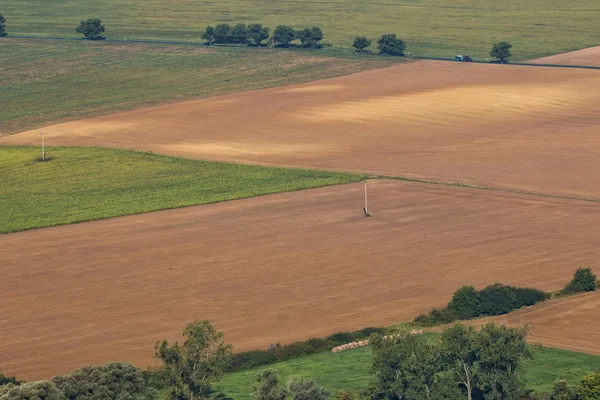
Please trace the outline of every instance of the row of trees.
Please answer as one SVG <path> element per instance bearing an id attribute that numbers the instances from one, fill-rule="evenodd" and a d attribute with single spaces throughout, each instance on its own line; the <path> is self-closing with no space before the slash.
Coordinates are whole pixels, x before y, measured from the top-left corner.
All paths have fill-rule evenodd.
<path id="1" fill-rule="evenodd" d="M 324 37 L 321 28 L 315 26 L 298 30 L 296 30 L 289 26 L 283 25 L 277 26 L 270 38 L 270 29 L 259 24 L 251 24 L 247 26 L 241 23 L 231 27 L 228 23 L 219 24 L 214 27 L 208 26 L 202 35 L 202 39 L 206 40 L 208 45 L 217 44 L 249 44 L 257 46 L 262 46 L 264 41 L 270 39 L 267 44 L 284 47 L 290 47 L 296 39 L 299 41 L 301 47 L 310 48 L 317 48 L 322 46 L 321 42 Z"/>
<path id="2" fill-rule="evenodd" d="M 6 20 L 2 14 L 0 14 L 0 37 L 4 37 L 7 36 L 5 25 Z"/>

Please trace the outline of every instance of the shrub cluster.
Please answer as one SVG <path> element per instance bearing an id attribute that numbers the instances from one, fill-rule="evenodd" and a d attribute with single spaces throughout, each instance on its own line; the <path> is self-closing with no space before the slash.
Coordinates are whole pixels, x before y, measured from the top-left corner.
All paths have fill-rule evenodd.
<path id="1" fill-rule="evenodd" d="M 270 31 L 268 27 L 264 27 L 260 24 L 251 24 L 247 26 L 241 23 L 231 27 L 229 24 L 223 23 L 215 26 L 216 27 L 208 26 L 202 36 L 202 39 L 206 40 L 208 45 L 217 44 L 245 44 L 258 46 L 262 46 L 264 41 L 270 38 Z M 300 43 L 300 47 L 309 48 L 318 48 L 322 47 L 323 33 L 320 27 L 315 26 L 298 30 L 285 25 L 278 25 L 275 30 L 269 42 L 276 46 L 287 47 L 293 46 L 293 41 L 298 40 Z"/>
<path id="2" fill-rule="evenodd" d="M 332 350 L 335 347 L 348 343 L 367 338 L 374 334 L 384 334 L 387 329 L 370 327 L 354 332 L 342 332 L 334 334 L 325 338 L 315 338 L 304 341 L 296 342 L 286 345 L 273 344 L 268 350 L 255 350 L 234 354 L 230 370 L 235 371 L 254 368 L 304 356 Z"/>
<path id="3" fill-rule="evenodd" d="M 428 314 L 423 314 L 417 317 L 414 322 L 420 325 L 430 326 L 430 325 L 451 323 L 456 320 L 461 319 L 466 320 L 482 316 L 492 316 L 505 314 L 525 306 L 530 306 L 547 299 L 548 295 L 544 292 L 536 289 L 528 288 L 518 288 L 497 283 L 489 286 L 478 292 L 473 286 L 463 286 L 455 292 L 452 299 L 444 309 L 434 309 Z"/>
<path id="4" fill-rule="evenodd" d="M 596 275 L 592 272 L 591 268 L 579 268 L 575 273 L 573 278 L 559 294 L 563 295 L 593 291 L 597 288 Z"/>

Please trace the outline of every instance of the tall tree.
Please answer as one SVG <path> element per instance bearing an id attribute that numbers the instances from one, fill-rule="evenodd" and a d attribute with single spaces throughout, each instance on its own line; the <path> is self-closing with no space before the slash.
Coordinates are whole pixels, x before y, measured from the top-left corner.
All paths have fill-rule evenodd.
<path id="1" fill-rule="evenodd" d="M 477 331 L 471 326 L 467 327 L 460 324 L 456 324 L 442 332 L 440 340 L 442 357 L 455 379 L 466 389 L 468 400 L 472 400 L 472 394 L 476 383 L 478 354 L 477 343 Z"/>
<path id="2" fill-rule="evenodd" d="M 378 48 L 380 53 L 395 56 L 403 56 L 406 45 L 404 41 L 396 37 L 396 34 L 383 34 L 378 43 Z"/>
<path id="3" fill-rule="evenodd" d="M 256 382 L 253 386 L 252 391 L 252 400 L 285 400 L 288 395 L 288 390 L 280 384 L 278 370 L 270 369 L 258 373 Z"/>
<path id="4" fill-rule="evenodd" d="M 506 62 L 512 55 L 510 51 L 512 45 L 507 42 L 500 42 L 493 45 L 491 52 L 490 50 L 490 55 L 495 58 L 502 63 Z"/>
<path id="5" fill-rule="evenodd" d="M 278 25 L 274 31 L 273 36 L 273 40 L 276 45 L 280 45 L 284 47 L 288 47 L 295 38 L 296 40 L 296 31 L 292 28 L 288 26 L 282 25 Z"/>
<path id="6" fill-rule="evenodd" d="M 269 27 L 264 27 L 260 24 L 249 24 L 248 27 L 248 38 L 255 44 L 260 47 L 261 46 L 261 42 L 269 38 Z"/>
<path id="7" fill-rule="evenodd" d="M 94 19 L 89 19 L 85 21 L 81 21 L 79 26 L 76 28 L 76 32 L 84 35 L 85 39 L 90 40 L 102 40 L 106 38 L 102 35 L 105 31 L 105 27 L 101 24 L 101 20 L 96 18 L 92 18 Z"/>
<path id="8" fill-rule="evenodd" d="M 2 14 L 0 14 L 0 37 L 4 37 L 8 35 L 7 34 L 5 28 L 5 23 L 6 21 L 5 16 L 4 18 Z"/>
<path id="9" fill-rule="evenodd" d="M 365 48 L 369 47 L 373 41 L 369 40 L 366 36 L 359 37 L 357 36 L 354 41 L 353 46 L 356 50 L 358 52 L 363 52 Z"/>
<path id="10" fill-rule="evenodd" d="M 229 24 L 223 23 L 224 24 L 219 24 L 215 26 L 213 34 L 213 38 L 215 43 L 225 44 L 226 43 L 230 43 L 231 39 L 231 27 Z"/>
<path id="11" fill-rule="evenodd" d="M 571 281 L 562 291 L 563 294 L 569 294 L 573 293 L 594 291 L 596 288 L 596 275 L 592 272 L 591 268 L 579 268 L 575 273 Z"/>
<path id="12" fill-rule="evenodd" d="M 205 31 L 202 35 L 201 38 L 205 40 L 206 40 L 209 45 L 212 45 L 214 41 L 214 36 L 215 28 L 211 26 L 207 26 L 206 30 Z"/>
<path id="13" fill-rule="evenodd" d="M 240 44 L 245 44 L 248 42 L 247 33 L 247 28 L 245 24 L 239 23 L 232 28 L 231 33 L 231 43 Z"/>
<path id="14" fill-rule="evenodd" d="M 300 40 L 303 47 L 318 47 L 320 41 L 324 38 L 323 33 L 320 27 L 314 27 L 304 29 L 298 32 L 297 35 Z"/>
<path id="15" fill-rule="evenodd" d="M 231 357 L 232 347 L 224 343 L 222 332 L 218 332 L 209 321 L 195 321 L 183 329 L 184 343 L 180 346 L 177 342 L 170 346 L 166 340 L 156 343 L 154 356 L 163 362 L 165 370 L 172 382 L 171 392 L 169 393 L 170 399 L 180 399 L 184 396 L 191 400 L 207 398 L 211 392 L 211 383 L 220 379 L 228 367 Z"/>
<path id="16" fill-rule="evenodd" d="M 449 309 L 455 312 L 459 319 L 471 319 L 477 315 L 479 303 L 479 292 L 472 286 L 464 286 L 455 291 L 452 299 L 448 305 Z"/>

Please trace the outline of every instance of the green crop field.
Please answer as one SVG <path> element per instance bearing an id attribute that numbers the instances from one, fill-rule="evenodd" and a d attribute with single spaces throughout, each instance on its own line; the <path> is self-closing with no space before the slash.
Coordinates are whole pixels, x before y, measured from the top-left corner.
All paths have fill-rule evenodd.
<path id="1" fill-rule="evenodd" d="M 319 24 L 323 28 L 327 43 L 349 47 L 353 38 L 358 34 L 376 38 L 384 33 L 396 33 L 408 42 L 410 55 L 449 56 L 456 54 L 470 54 L 479 58 L 487 57 L 492 43 L 505 40 L 514 44 L 515 61 L 568 51 L 599 44 L 598 25 L 600 18 L 600 3 L 596 0 L 464 0 L 396 0 L 376 1 L 354 0 L 291 1 L 271 0 L 252 1 L 244 0 L 209 0 L 198 2 L 175 0 L 168 2 L 156 0 L 97 0 L 93 2 L 49 0 L 3 0 L 0 9 L 7 19 L 7 33 L 17 35 L 37 35 L 67 37 L 78 37 L 74 29 L 81 19 L 96 17 L 102 19 L 106 27 L 106 37 L 114 39 L 135 38 L 200 41 L 200 36 L 206 24 L 227 23 L 263 23 L 273 28 L 279 24 L 287 24 L 297 28 Z"/>
<path id="2" fill-rule="evenodd" d="M 321 52 L 225 48 L 209 49 L 197 46 L 151 45 L 36 40 L 0 39 L 0 135 L 20 131 L 47 123 L 76 119 L 83 117 L 197 97 L 206 97 L 230 92 L 265 88 L 338 76 L 373 68 L 388 66 L 397 61 L 376 57 L 367 58 L 328 56 Z"/>
<path id="3" fill-rule="evenodd" d="M 369 374 L 371 363 L 371 354 L 369 348 L 361 348 L 340 353 L 322 353 L 288 361 L 261 368 L 244 371 L 226 375 L 222 381 L 217 384 L 216 389 L 228 398 L 239 400 L 250 399 L 250 392 L 257 373 L 265 369 L 273 368 L 279 370 L 283 382 L 287 382 L 291 377 L 306 377 L 315 378 L 319 384 L 323 385 L 335 395 L 340 389 L 358 390 L 367 386 L 371 378 Z M 524 362 L 523 367 L 523 375 L 527 388 L 539 392 L 543 391 L 550 392 L 556 379 L 566 379 L 572 384 L 579 382 L 583 376 L 592 371 L 600 368 L 600 357 L 591 355 L 549 348 L 542 348 L 536 355 L 536 359 Z"/>
<path id="4" fill-rule="evenodd" d="M 350 182 L 362 179 L 362 175 L 294 169 L 274 168 L 182 159 L 139 152 L 96 148 L 52 148 L 47 151 L 52 160 L 45 162 L 35 162 L 40 155 L 40 149 L 29 147 L 0 147 L 0 210 L 0 233 L 64 224 L 221 201 Z"/>

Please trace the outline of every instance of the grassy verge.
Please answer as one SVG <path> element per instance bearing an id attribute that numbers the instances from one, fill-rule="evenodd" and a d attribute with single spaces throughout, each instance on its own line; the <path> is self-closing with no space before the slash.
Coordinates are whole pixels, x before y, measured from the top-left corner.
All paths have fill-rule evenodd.
<path id="1" fill-rule="evenodd" d="M 0 233 L 5 233 L 139 213 L 244 198 L 273 193 L 346 183 L 363 179 L 364 175 L 306 170 L 263 167 L 183 159 L 131 151 L 94 148 L 50 148 L 47 153 L 53 160 L 46 162 L 33 161 L 40 155 L 38 148 L 0 146 L 0 210 Z"/>
<path id="2" fill-rule="evenodd" d="M 2 92 L 0 99 L 0 135 L 12 133 L 47 124 L 96 115 L 200 97 L 206 97 L 238 91 L 259 89 L 339 76 L 374 68 L 389 66 L 402 60 L 378 57 L 358 57 L 348 53 L 336 54 L 330 51 L 293 51 L 227 47 L 209 48 L 205 46 L 105 43 L 68 41 L 29 40 L 1 38 L 0 45 L 0 85 Z"/>
<path id="3" fill-rule="evenodd" d="M 216 388 L 224 397 L 239 400 L 250 399 L 250 391 L 256 375 L 259 371 L 272 368 L 279 370 L 284 382 L 293 377 L 311 377 L 327 388 L 335 395 L 340 389 L 357 390 L 366 387 L 371 379 L 369 372 L 371 364 L 371 356 L 370 349 L 366 347 L 339 353 L 330 352 L 317 354 L 272 365 L 267 367 L 233 373 L 226 375 Z M 576 383 L 586 374 L 600 367 L 600 357 L 591 355 L 549 348 L 542 348 L 537 354 L 535 359 L 523 363 L 523 376 L 527 388 L 539 392 L 544 391 L 549 392 L 557 379 L 566 379 L 572 383 Z"/>
<path id="4" fill-rule="evenodd" d="M 514 43 L 514 60 L 523 60 L 599 44 L 597 32 L 600 11 L 597 0 L 573 0 L 566 2 L 559 0 L 454 0 L 401 0 L 370 2 L 362 0 L 282 1 L 204 0 L 201 7 L 195 2 L 176 0 L 169 2 L 154 0 L 97 0 L 93 2 L 80 2 L 49 0 L 30 2 L 22 0 L 3 0 L 0 11 L 7 19 L 7 33 L 16 35 L 21 34 L 76 37 L 75 29 L 81 19 L 95 17 L 101 18 L 106 27 L 106 37 L 111 38 L 182 40 L 198 42 L 206 25 L 220 23 L 265 23 L 272 29 L 281 24 L 288 24 L 296 28 L 319 25 L 323 28 L 326 40 L 336 45 L 350 47 L 355 36 L 364 35 L 376 40 L 382 33 L 396 33 L 408 42 L 410 55 L 449 56 L 456 54 L 470 54 L 478 58 L 488 57 L 491 44 L 503 40 Z"/>

